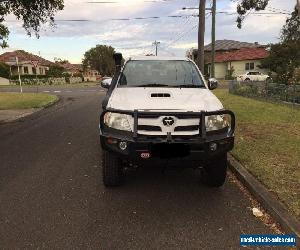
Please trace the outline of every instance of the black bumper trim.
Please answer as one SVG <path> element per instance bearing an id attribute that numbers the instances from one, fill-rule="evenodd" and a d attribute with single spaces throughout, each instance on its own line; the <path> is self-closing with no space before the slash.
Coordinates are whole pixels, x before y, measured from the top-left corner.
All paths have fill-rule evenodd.
<path id="1" fill-rule="evenodd" d="M 113 137 L 108 137 L 100 135 L 101 145 L 103 149 L 111 152 L 116 154 L 120 157 L 124 159 L 132 162 L 139 163 L 151 160 L 155 158 L 158 159 L 184 159 L 187 161 L 204 161 L 213 157 L 219 155 L 229 152 L 233 149 L 234 141 L 234 137 L 211 141 L 193 142 L 189 140 L 183 140 L 171 143 L 164 141 L 129 141 L 124 138 L 114 138 L 117 141 L 113 144 L 109 144 L 107 140 Z M 172 146 L 177 145 L 181 146 L 188 147 L 188 152 L 185 156 L 179 155 L 174 155 L 169 158 L 167 157 L 159 157 L 159 154 L 153 152 L 153 148 L 156 145 L 168 145 Z M 127 143 L 127 147 L 124 151 L 119 148 L 119 144 L 122 140 Z M 212 143 L 217 143 L 218 146 L 216 151 L 211 151 L 209 145 Z M 150 159 L 142 159 L 141 154 L 146 152 L 151 154 Z"/>

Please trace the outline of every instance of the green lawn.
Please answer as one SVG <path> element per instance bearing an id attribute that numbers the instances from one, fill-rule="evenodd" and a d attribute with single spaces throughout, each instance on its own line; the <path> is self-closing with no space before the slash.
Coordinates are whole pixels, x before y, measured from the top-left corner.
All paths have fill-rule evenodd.
<path id="1" fill-rule="evenodd" d="M 277 195 L 279 199 L 285 203 L 290 211 L 300 218 L 300 108 L 279 104 L 260 101 L 229 94 L 226 90 L 216 90 L 215 93 L 220 99 L 226 108 L 235 112 L 237 119 L 236 142 L 235 148 L 232 153 L 236 159 L 237 159 L 255 176 L 273 193 Z"/>
<path id="2" fill-rule="evenodd" d="M 15 109 L 39 108 L 44 107 L 56 101 L 58 97 L 52 95 L 41 93 L 7 93 L 3 92 L 1 93 L 0 94 L 0 110 Z"/>

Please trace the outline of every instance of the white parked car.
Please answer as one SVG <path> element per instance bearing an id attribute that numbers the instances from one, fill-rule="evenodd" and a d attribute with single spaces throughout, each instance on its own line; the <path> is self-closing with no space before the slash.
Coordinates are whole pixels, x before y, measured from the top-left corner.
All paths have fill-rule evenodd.
<path id="1" fill-rule="evenodd" d="M 152 167 L 157 163 L 161 166 L 174 165 L 184 167 L 202 168 L 204 180 L 208 185 L 217 187 L 222 186 L 226 178 L 227 162 L 227 152 L 233 149 L 234 143 L 235 116 L 231 111 L 225 110 L 219 99 L 209 90 L 216 89 L 218 82 L 214 79 L 210 79 L 207 84 L 203 76 L 194 62 L 186 58 L 172 58 L 152 57 L 130 58 L 121 69 L 122 54 L 115 54 L 116 66 L 116 72 L 102 104 L 103 110 L 100 119 L 100 139 L 103 152 L 102 156 L 103 180 L 105 186 L 116 186 L 121 184 L 124 174 L 124 169 L 132 167 L 148 165 Z"/>
<path id="2" fill-rule="evenodd" d="M 110 85 L 112 81 L 112 78 L 108 77 L 107 78 L 103 78 L 101 82 L 101 86 L 104 88 L 109 88 Z"/>
<path id="3" fill-rule="evenodd" d="M 237 78 L 238 81 L 263 81 L 270 80 L 270 79 L 269 75 L 266 75 L 261 73 L 257 71 L 250 71 L 243 75 L 239 75 Z"/>

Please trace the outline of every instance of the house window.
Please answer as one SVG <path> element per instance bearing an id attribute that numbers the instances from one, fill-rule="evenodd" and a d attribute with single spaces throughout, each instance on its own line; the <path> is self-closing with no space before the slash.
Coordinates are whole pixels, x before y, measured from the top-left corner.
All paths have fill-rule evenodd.
<path id="1" fill-rule="evenodd" d="M 43 68 L 39 68 L 40 74 L 43 75 L 44 73 Z"/>
<path id="2" fill-rule="evenodd" d="M 28 67 L 24 67 L 23 70 L 24 68 L 24 74 L 28 74 L 29 72 Z"/>
<path id="3" fill-rule="evenodd" d="M 32 69 L 33 74 L 35 75 L 37 72 L 36 73 L 36 68 L 34 66 Z"/>
<path id="4" fill-rule="evenodd" d="M 254 63 L 246 63 L 245 66 L 245 70 L 254 70 Z"/>

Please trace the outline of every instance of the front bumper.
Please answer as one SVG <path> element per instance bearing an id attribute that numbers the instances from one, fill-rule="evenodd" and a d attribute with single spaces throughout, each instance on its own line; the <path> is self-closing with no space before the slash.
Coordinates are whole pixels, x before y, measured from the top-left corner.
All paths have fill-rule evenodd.
<path id="1" fill-rule="evenodd" d="M 193 112 L 173 112 L 166 114 L 169 115 L 183 115 L 202 118 L 200 120 L 199 129 L 200 133 L 198 135 L 190 136 L 173 136 L 169 134 L 165 136 L 152 136 L 140 135 L 137 130 L 138 126 L 138 117 L 151 114 L 164 115 L 167 113 L 155 112 L 135 112 L 116 110 L 107 110 L 102 113 L 100 121 L 100 139 L 102 148 L 113 153 L 118 154 L 118 156 L 135 164 L 157 161 L 168 160 L 168 161 L 173 160 L 177 163 L 180 161 L 184 161 L 195 162 L 195 164 L 199 164 L 199 162 L 204 162 L 219 155 L 221 155 L 233 149 L 234 143 L 235 115 L 230 111 L 226 110 L 211 112 L 201 112 L 197 113 Z M 106 112 L 113 112 L 131 114 L 134 118 L 134 131 L 132 132 L 119 131 L 108 127 L 103 124 L 103 117 Z M 229 114 L 231 117 L 231 127 L 223 131 L 207 132 L 203 121 L 205 121 L 205 116 L 216 115 L 221 115 L 224 114 Z M 121 147 L 120 143 L 123 143 L 122 146 L 126 143 L 126 148 Z"/>
<path id="2" fill-rule="evenodd" d="M 175 141 L 171 142 L 143 141 L 133 141 L 109 136 L 104 135 L 100 135 L 100 139 L 102 148 L 113 153 L 118 154 L 118 156 L 134 164 L 146 163 L 148 162 L 168 160 L 189 162 L 195 162 L 195 164 L 199 164 L 200 162 L 204 162 L 219 155 L 221 155 L 233 149 L 234 143 L 234 137 L 217 140 L 202 142 L 192 142 L 188 140 Z M 126 149 L 120 149 L 120 143 L 126 143 Z"/>

